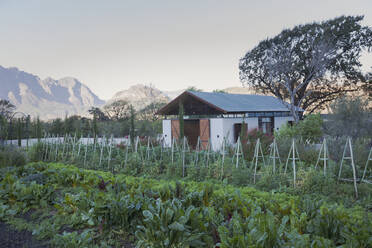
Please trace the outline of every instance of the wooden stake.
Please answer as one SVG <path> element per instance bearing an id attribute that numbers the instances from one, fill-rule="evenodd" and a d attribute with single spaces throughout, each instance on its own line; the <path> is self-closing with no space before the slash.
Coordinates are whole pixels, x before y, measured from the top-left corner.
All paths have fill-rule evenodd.
<path id="1" fill-rule="evenodd" d="M 135 146 L 135 153 L 138 153 L 138 147 L 140 142 L 139 141 L 139 136 L 136 137 Z"/>
<path id="2" fill-rule="evenodd" d="M 325 176 L 326 174 L 327 162 L 329 158 L 328 157 L 328 151 L 326 139 L 324 137 L 319 153 L 317 161 L 315 168 L 316 170 L 320 161 L 323 161 L 323 172 Z M 322 153 L 323 151 L 323 155 Z"/>
<path id="3" fill-rule="evenodd" d="M 366 162 L 366 163 L 363 174 L 362 179 L 363 182 L 369 183 L 369 180 L 365 180 L 365 178 L 367 170 L 369 163 L 369 161 L 372 161 L 372 145 Z"/>
<path id="4" fill-rule="evenodd" d="M 209 167 L 209 163 L 211 150 L 211 146 L 210 139 L 208 139 L 208 141 L 206 149 L 207 150 L 205 155 L 205 159 L 206 163 L 205 162 L 206 167 Z"/>
<path id="5" fill-rule="evenodd" d="M 103 140 L 101 140 L 100 145 L 101 145 L 100 156 L 99 164 L 99 168 L 101 168 L 101 165 L 103 153 L 104 143 L 102 142 L 105 142 L 105 136 L 103 136 Z"/>
<path id="6" fill-rule="evenodd" d="M 242 160 L 244 165 L 244 158 L 242 148 L 241 139 L 240 141 L 240 137 L 239 135 L 237 142 L 237 146 L 234 154 L 232 160 L 233 163 L 235 157 L 236 159 L 236 168 L 240 167 L 239 166 L 239 157 L 242 156 Z"/>
<path id="7" fill-rule="evenodd" d="M 341 173 L 344 160 L 350 160 L 353 173 L 353 178 L 355 193 L 355 197 L 358 198 L 358 193 L 356 175 L 356 171 L 354 161 L 353 151 L 352 146 L 351 138 L 349 136 L 345 144 L 343 155 L 341 162 L 339 171 L 338 180 L 342 180 L 346 181 L 345 179 L 341 178 Z M 347 147 L 349 147 L 350 155 L 350 157 L 345 157 L 346 153 Z"/>
<path id="8" fill-rule="evenodd" d="M 88 137 L 87 142 L 85 146 L 84 162 L 84 169 L 86 167 L 86 163 L 87 151 L 89 144 L 90 136 L 88 133 Z"/>
<path id="9" fill-rule="evenodd" d="M 194 165 L 197 166 L 199 159 L 199 155 L 201 148 L 201 143 L 200 136 L 198 136 L 197 143 L 195 151 L 195 156 Z"/>
<path id="10" fill-rule="evenodd" d="M 174 154 L 175 150 L 178 151 L 178 148 L 176 139 L 173 137 L 171 149 L 171 156 L 172 166 L 174 162 Z"/>
<path id="11" fill-rule="evenodd" d="M 79 157 L 80 156 L 81 144 L 83 136 L 81 134 L 81 136 L 78 142 L 79 142 L 78 151 L 77 156 Z"/>
<path id="12" fill-rule="evenodd" d="M 185 177 L 185 160 L 186 144 L 186 138 L 184 135 L 183 139 L 183 143 L 182 156 L 182 176 Z"/>
<path id="13" fill-rule="evenodd" d="M 148 138 L 148 139 L 146 151 L 146 160 L 148 161 L 153 158 L 155 154 L 154 153 L 153 145 L 151 139 L 150 135 Z"/>
<path id="14" fill-rule="evenodd" d="M 299 157 L 298 152 L 295 145 L 295 141 L 296 140 L 292 139 L 292 143 L 287 159 L 285 169 L 285 173 L 284 171 L 285 175 L 287 170 L 289 160 L 292 160 L 293 178 L 294 187 L 295 187 L 296 181 L 296 160 L 299 160 Z M 297 154 L 297 158 L 296 156 Z"/>
<path id="15" fill-rule="evenodd" d="M 56 141 L 55 153 L 54 160 L 55 161 L 57 161 L 58 157 L 58 150 L 60 143 L 60 138 L 58 137 Z"/>
<path id="16" fill-rule="evenodd" d="M 262 150 L 261 144 L 260 142 L 260 138 L 258 138 L 256 142 L 254 154 L 254 156 L 252 160 L 252 165 L 253 163 L 255 164 L 254 171 L 254 185 L 256 181 L 257 168 L 258 166 L 258 161 L 261 156 L 264 165 L 265 165 L 264 156 Z M 261 155 L 258 154 L 261 153 Z"/>
<path id="17" fill-rule="evenodd" d="M 281 163 L 282 165 L 281 161 L 278 148 L 277 145 L 275 137 L 273 141 L 273 142 L 270 147 L 270 154 L 269 159 L 271 159 L 273 163 L 273 172 L 275 175 L 276 169 L 276 162 L 277 158 L 279 161 L 279 165 L 281 169 Z"/>
<path id="18" fill-rule="evenodd" d="M 76 140 L 76 133 L 75 131 L 74 137 L 72 141 L 72 160 L 73 162 L 75 158 L 75 154 Z"/>
<path id="19" fill-rule="evenodd" d="M 107 166 L 108 164 L 108 168 L 110 171 L 110 164 L 111 160 L 112 148 L 113 139 L 113 135 L 111 135 L 109 146 L 108 161 Z M 114 172 L 113 170 L 112 168 L 112 172 Z"/>

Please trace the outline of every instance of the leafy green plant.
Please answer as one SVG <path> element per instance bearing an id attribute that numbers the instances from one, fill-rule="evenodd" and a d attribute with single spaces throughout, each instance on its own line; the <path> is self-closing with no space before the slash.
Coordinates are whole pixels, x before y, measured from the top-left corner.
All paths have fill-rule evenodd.
<path id="1" fill-rule="evenodd" d="M 0 167 L 15 166 L 22 166 L 26 164 L 27 162 L 27 158 L 25 152 L 23 152 L 20 148 L 12 146 L 0 146 Z"/>
<path id="2" fill-rule="evenodd" d="M 138 226 L 138 229 L 135 234 L 138 240 L 137 247 L 174 247 L 172 248 L 180 247 L 200 247 L 205 245 L 201 240 L 203 235 L 205 234 L 196 229 L 192 229 L 190 225 L 193 218 L 198 218 L 196 209 L 192 206 L 190 206 L 186 209 L 183 208 L 182 204 L 179 200 L 175 199 L 171 201 L 167 201 L 163 203 L 159 200 L 157 200 L 155 206 L 150 205 L 148 210 L 143 211 L 144 218 L 143 224 Z"/>
<path id="3" fill-rule="evenodd" d="M 277 139 L 283 138 L 301 138 L 305 141 L 309 141 L 313 142 L 318 141 L 323 135 L 322 127 L 323 123 L 323 121 L 320 115 L 321 114 L 312 114 L 307 116 L 301 121 L 297 124 L 293 126 L 287 125 L 280 128 L 278 132 L 277 131 L 275 135 Z"/>

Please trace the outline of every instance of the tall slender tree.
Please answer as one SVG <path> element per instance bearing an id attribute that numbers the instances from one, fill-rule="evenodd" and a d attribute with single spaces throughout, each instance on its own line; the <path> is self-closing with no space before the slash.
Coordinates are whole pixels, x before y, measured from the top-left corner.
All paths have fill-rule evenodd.
<path id="1" fill-rule="evenodd" d="M 36 120 L 35 129 L 36 138 L 37 138 L 39 142 L 42 136 L 42 124 L 40 120 L 39 115 Z"/>
<path id="2" fill-rule="evenodd" d="M 130 137 L 131 141 L 130 139 L 132 145 L 134 145 L 135 128 L 135 113 L 136 115 L 133 105 L 130 105 Z"/>

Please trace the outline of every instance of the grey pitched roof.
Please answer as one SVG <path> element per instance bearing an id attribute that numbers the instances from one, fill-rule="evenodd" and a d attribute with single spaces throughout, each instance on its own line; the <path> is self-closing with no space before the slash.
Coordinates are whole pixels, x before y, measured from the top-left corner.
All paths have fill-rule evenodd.
<path id="1" fill-rule="evenodd" d="M 238 94 L 219 93 L 188 91 L 188 92 L 197 97 L 215 106 L 228 112 L 250 112 L 273 111 L 290 111 L 280 100 L 275 97 L 271 96 L 258 95 Z M 298 107 L 298 111 L 304 111 L 304 110 Z"/>

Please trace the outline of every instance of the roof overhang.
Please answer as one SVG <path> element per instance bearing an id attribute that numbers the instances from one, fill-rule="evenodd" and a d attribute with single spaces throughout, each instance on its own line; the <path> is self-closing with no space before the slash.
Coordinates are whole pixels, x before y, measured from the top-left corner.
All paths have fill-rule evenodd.
<path id="1" fill-rule="evenodd" d="M 224 114 L 228 112 L 210 103 L 195 95 L 189 91 L 185 91 L 162 108 L 156 114 L 165 115 L 178 115 L 179 111 L 179 106 L 182 102 L 184 109 L 184 115 L 207 115 Z"/>

